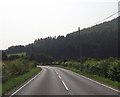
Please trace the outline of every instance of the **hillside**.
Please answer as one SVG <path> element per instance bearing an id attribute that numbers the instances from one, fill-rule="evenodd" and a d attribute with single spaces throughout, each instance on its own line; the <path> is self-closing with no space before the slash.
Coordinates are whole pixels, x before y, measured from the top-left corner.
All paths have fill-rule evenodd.
<path id="1" fill-rule="evenodd" d="M 110 21 L 102 23 L 103 24 L 95 25 L 95 26 L 84 29 L 81 30 L 81 36 L 80 42 L 81 40 L 81 45 L 82 57 L 89 57 L 102 58 L 115 57 L 120 57 L 120 56 L 118 56 L 118 27 L 118 18 L 117 18 Z M 70 33 L 65 36 L 52 37 L 48 37 L 43 39 L 36 39 L 34 42 L 34 43 L 24 46 L 15 46 L 9 47 L 6 51 L 7 54 L 14 53 L 27 52 L 28 55 L 34 57 L 35 59 L 37 55 L 38 60 L 37 58 L 38 61 L 40 57 L 48 57 L 53 60 L 59 59 L 64 57 L 70 59 L 78 59 L 79 57 L 79 35 L 77 30 L 76 32 Z M 119 45 L 120 47 L 120 44 Z"/>

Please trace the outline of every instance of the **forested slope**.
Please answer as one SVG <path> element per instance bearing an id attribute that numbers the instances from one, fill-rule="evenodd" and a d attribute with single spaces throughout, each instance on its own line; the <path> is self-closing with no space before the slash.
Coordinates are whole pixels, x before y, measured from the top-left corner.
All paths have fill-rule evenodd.
<path id="1" fill-rule="evenodd" d="M 81 30 L 80 40 L 79 39 L 79 35 L 78 31 L 71 33 L 70 33 L 65 36 L 52 37 L 48 37 L 43 39 L 42 38 L 38 39 L 35 40 L 34 43 L 24 46 L 13 46 L 7 49 L 6 52 L 7 53 L 14 53 L 27 52 L 27 53 L 31 58 L 39 60 L 39 61 L 44 61 L 43 59 L 53 60 L 62 58 L 63 57 L 70 59 L 78 59 L 79 57 L 79 40 L 80 42 L 81 40 L 82 57 L 86 57 L 101 58 L 115 57 L 119 57 L 118 54 L 118 47 L 120 44 L 118 44 L 118 27 L 118 18 L 117 18 L 110 21 L 102 23 L 103 24 L 95 25 L 95 26 L 84 29 Z M 40 59 L 41 57 L 41 60 Z"/>

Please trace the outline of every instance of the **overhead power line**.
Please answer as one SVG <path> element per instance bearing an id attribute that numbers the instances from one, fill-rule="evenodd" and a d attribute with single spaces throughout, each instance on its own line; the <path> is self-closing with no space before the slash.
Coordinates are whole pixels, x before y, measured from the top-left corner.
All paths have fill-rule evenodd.
<path id="1" fill-rule="evenodd" d="M 100 23 L 106 20 L 119 13 L 120 11 L 120 10 L 118 11 L 113 14 L 102 20 L 97 22 L 96 24 Z"/>
<path id="2" fill-rule="evenodd" d="M 81 64 L 80 66 L 81 72 L 82 70 L 82 51 L 81 38 L 80 31 L 80 27 L 78 27 L 79 39 L 79 56 Z M 113 14 L 102 20 L 97 22 L 96 24 L 97 24 L 106 20 L 110 18 L 120 12 L 120 9 L 119 11 Z"/>

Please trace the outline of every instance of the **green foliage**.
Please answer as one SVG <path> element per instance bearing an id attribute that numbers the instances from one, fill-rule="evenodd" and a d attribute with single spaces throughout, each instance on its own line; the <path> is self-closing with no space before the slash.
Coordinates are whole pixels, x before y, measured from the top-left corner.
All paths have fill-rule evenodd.
<path id="1" fill-rule="evenodd" d="M 7 81 L 10 77 L 15 76 L 21 75 L 29 71 L 34 67 L 35 67 L 34 61 L 33 63 L 31 60 L 31 62 L 23 58 L 20 58 L 15 60 L 9 61 L 3 61 L 2 65 L 3 63 L 2 67 L 2 71 L 3 79 L 2 77 L 3 82 Z"/>
<path id="2" fill-rule="evenodd" d="M 2 94 L 6 93 L 6 92 L 11 90 L 12 89 L 26 80 L 30 78 L 39 72 L 40 72 L 41 69 L 39 68 L 34 68 L 32 69 L 28 72 L 27 72 L 24 74 L 17 76 L 13 76 L 10 78 L 9 79 L 9 80 L 3 83 L 2 86 Z"/>
<path id="3" fill-rule="evenodd" d="M 64 68 L 72 71 L 79 74 L 87 77 L 102 83 L 117 89 L 119 90 L 120 88 L 120 82 L 114 81 L 113 81 L 110 79 L 106 78 L 96 75 L 95 75 L 91 73 L 85 72 L 86 71 L 81 72 L 81 71 L 72 67 L 67 67 L 60 65 L 58 65 L 58 67 Z"/>
<path id="4" fill-rule="evenodd" d="M 118 47 L 120 47 L 120 44 L 118 44 L 118 18 L 117 18 L 107 22 L 105 22 L 101 24 L 91 27 L 85 29 L 81 29 L 80 40 L 79 39 L 79 35 L 78 31 L 76 31 L 72 33 L 67 34 L 64 38 L 64 36 L 53 37 L 49 37 L 37 39 L 34 42 L 34 43 L 24 46 L 13 46 L 9 48 L 6 50 L 7 54 L 14 53 L 26 52 L 29 57 L 30 55 L 30 59 L 35 59 L 38 61 L 44 61 L 43 58 L 44 57 L 48 56 L 52 57 L 54 61 L 59 60 L 64 56 L 65 58 L 70 59 L 79 59 L 80 55 L 79 50 L 80 44 L 78 43 L 81 43 L 81 47 L 82 57 L 85 57 L 90 58 L 88 57 L 97 58 L 103 58 L 116 57 L 120 57 L 118 53 Z M 31 53 L 33 54 L 31 57 Z M 40 56 L 43 55 L 45 56 Z M 41 58 L 38 58 L 39 57 Z"/>
<path id="5" fill-rule="evenodd" d="M 32 61 L 28 60 L 27 56 L 22 54 L 12 54 L 8 56 L 8 58 L 1 63 L 2 65 L 2 79 L 3 89 L 3 93 L 7 92 L 8 91 L 19 84 L 23 82 L 34 75 L 35 74 L 39 72 L 38 68 L 35 68 L 37 65 L 36 61 Z"/>
<path id="6" fill-rule="evenodd" d="M 83 72 L 91 73 L 92 74 L 97 75 L 102 77 L 111 79 L 111 80 L 120 82 L 120 60 L 118 60 L 114 58 L 109 58 L 105 60 L 101 60 L 88 58 L 88 59 L 83 62 L 82 64 Z M 61 62 L 61 65 L 65 67 L 70 67 L 76 69 L 80 71 L 81 65 L 81 63 L 76 61 L 68 61 L 64 62 Z"/>
<path id="7" fill-rule="evenodd" d="M 120 59 L 117 63 L 117 61 L 112 63 L 111 65 L 112 65 L 110 68 L 109 75 L 110 73 L 110 78 L 113 80 L 119 81 L 120 83 Z"/>
<path id="8" fill-rule="evenodd" d="M 102 76 L 106 78 L 108 78 L 112 80 L 114 80 L 120 82 L 120 78 L 119 80 L 120 76 L 120 63 L 119 65 L 120 61 L 120 60 L 114 59 L 109 58 L 109 59 L 98 61 L 91 60 L 90 62 L 90 60 L 85 62 L 84 66 L 86 67 L 85 70 L 87 72 L 92 73 L 97 75 Z"/>
<path id="9" fill-rule="evenodd" d="M 67 65 L 67 67 L 60 65 L 56 65 L 59 67 L 70 70 L 74 72 L 87 77 L 102 83 L 117 89 L 120 90 L 120 82 L 114 80 L 112 81 L 111 79 L 102 77 L 103 76 L 94 75 L 96 74 L 85 72 L 87 71 L 82 71 L 82 72 L 78 69 L 76 69 L 72 67 L 68 67 Z"/>

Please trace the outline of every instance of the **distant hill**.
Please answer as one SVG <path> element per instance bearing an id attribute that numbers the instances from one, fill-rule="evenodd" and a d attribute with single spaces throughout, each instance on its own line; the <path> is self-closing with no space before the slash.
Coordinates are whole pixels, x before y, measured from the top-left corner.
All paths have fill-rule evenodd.
<path id="1" fill-rule="evenodd" d="M 9 47 L 6 51 L 7 54 L 12 54 L 24 52 L 26 51 L 25 48 L 25 46 L 21 45 L 16 45 L 18 46 L 13 46 Z"/>
<path id="2" fill-rule="evenodd" d="M 81 30 L 81 34 L 80 36 L 82 57 L 89 57 L 102 58 L 115 57 L 120 57 L 120 56 L 118 56 L 118 47 L 120 47 L 120 44 L 118 44 L 118 39 L 119 35 L 118 33 L 120 26 L 119 24 L 118 26 L 119 21 L 117 20 L 120 18 L 117 18 L 110 21 L 102 23 L 98 25 L 84 29 Z M 70 33 L 65 36 L 52 37 L 48 37 L 43 39 L 36 39 L 34 42 L 34 43 L 24 46 L 15 46 L 9 47 L 6 51 L 6 53 L 11 54 L 9 53 L 14 53 L 27 52 L 28 55 L 32 55 L 31 54 L 35 56 L 38 55 L 43 55 L 52 57 L 54 59 L 59 59 L 63 57 L 73 59 L 78 59 L 79 57 L 79 35 L 77 30 L 76 32 Z"/>

